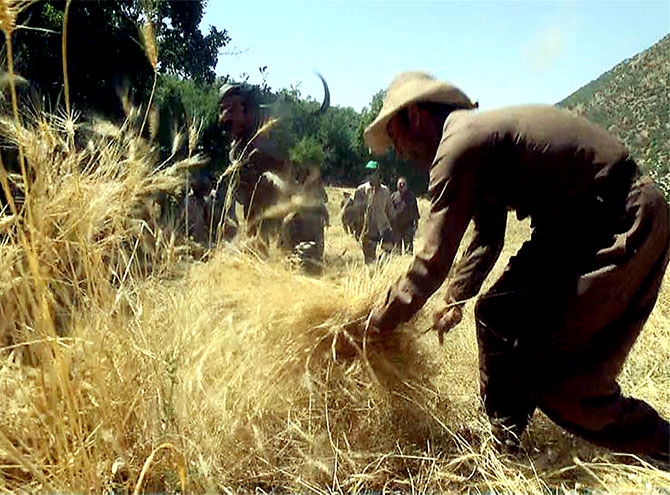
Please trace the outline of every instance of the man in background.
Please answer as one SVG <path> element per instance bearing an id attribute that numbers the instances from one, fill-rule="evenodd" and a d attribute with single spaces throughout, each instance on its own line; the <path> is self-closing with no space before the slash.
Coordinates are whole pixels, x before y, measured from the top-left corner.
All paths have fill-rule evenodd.
<path id="1" fill-rule="evenodd" d="M 377 258 L 377 246 L 382 243 L 382 250 L 389 252 L 392 248 L 392 236 L 391 223 L 394 216 L 391 194 L 389 188 L 381 183 L 381 172 L 377 161 L 369 161 L 366 165 L 366 169 L 369 173 L 369 180 L 357 187 L 354 198 L 355 205 L 362 208 L 364 212 L 364 219 L 363 228 L 360 240 L 366 264 L 374 263 Z"/>
<path id="2" fill-rule="evenodd" d="M 419 217 L 420 217 L 416 198 L 414 194 L 407 186 L 407 181 L 405 177 L 400 177 L 397 182 L 397 191 L 392 194 L 392 200 L 395 217 L 393 223 L 393 227 L 394 247 L 400 250 L 404 254 L 406 253 L 413 254 L 413 244 L 414 238 L 418 225 Z"/>

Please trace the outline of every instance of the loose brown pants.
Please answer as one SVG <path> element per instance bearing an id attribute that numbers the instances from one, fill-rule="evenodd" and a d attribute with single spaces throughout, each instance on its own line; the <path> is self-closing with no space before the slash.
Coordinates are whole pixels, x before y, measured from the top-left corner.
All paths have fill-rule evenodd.
<path id="1" fill-rule="evenodd" d="M 365 263 L 369 264 L 377 262 L 377 246 L 381 245 L 382 252 L 387 254 L 391 252 L 393 248 L 392 232 L 388 230 L 378 236 L 370 236 L 365 233 L 361 236 L 361 244 L 364 256 Z"/>
<path id="2" fill-rule="evenodd" d="M 537 407 L 562 427 L 596 444 L 621 452 L 645 455 L 670 465 L 670 424 L 645 402 L 623 396 L 616 381 L 629 352 L 654 306 L 667 264 L 670 222 L 667 204 L 658 188 L 648 179 L 642 178 L 632 186 L 626 202 L 626 211 L 617 234 L 608 236 L 611 241 L 596 247 L 582 239 L 544 234 L 539 227 L 511 260 L 503 275 L 478 302 L 475 310 L 479 345 L 481 390 L 486 411 L 502 440 L 520 436 Z"/>
<path id="3" fill-rule="evenodd" d="M 279 204 L 282 199 L 282 194 L 278 186 L 265 176 L 260 176 L 251 190 L 241 188 L 238 192 L 238 199 L 242 204 L 244 217 L 247 223 L 246 232 L 251 247 L 262 257 L 268 257 L 271 239 L 276 238 L 280 232 L 281 218 L 267 216 L 268 210 Z"/>
<path id="4" fill-rule="evenodd" d="M 412 226 L 405 229 L 399 229 L 393 233 L 394 248 L 398 250 L 401 254 L 410 254 L 410 255 L 414 253 L 414 239 L 416 231 L 416 227 Z"/>

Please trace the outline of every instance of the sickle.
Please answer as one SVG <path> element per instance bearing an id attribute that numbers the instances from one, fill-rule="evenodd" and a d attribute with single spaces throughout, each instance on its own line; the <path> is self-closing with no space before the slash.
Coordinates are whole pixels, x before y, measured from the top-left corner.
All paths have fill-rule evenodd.
<path id="1" fill-rule="evenodd" d="M 323 114 L 329 108 L 330 104 L 330 93 L 328 85 L 324 77 L 318 72 L 316 74 L 321 80 L 323 85 L 324 91 L 324 99 L 322 104 L 317 114 Z"/>

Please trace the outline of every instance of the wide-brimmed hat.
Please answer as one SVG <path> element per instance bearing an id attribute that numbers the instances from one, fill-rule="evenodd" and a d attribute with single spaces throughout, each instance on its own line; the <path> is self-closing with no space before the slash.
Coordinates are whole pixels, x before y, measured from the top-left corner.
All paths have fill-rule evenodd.
<path id="1" fill-rule="evenodd" d="M 434 76 L 424 72 L 414 71 L 409 71 L 397 75 L 390 84 L 381 110 L 377 117 L 365 130 L 365 142 L 375 155 L 384 153 L 393 143 L 387 131 L 387 123 L 397 112 L 411 103 L 422 102 L 444 103 L 458 108 L 471 109 L 476 107 L 464 92 L 451 84 L 437 80 Z"/>
<path id="2" fill-rule="evenodd" d="M 371 161 L 368 161 L 365 168 L 368 170 L 377 170 L 378 168 L 378 162 L 373 160 L 369 160 Z"/>

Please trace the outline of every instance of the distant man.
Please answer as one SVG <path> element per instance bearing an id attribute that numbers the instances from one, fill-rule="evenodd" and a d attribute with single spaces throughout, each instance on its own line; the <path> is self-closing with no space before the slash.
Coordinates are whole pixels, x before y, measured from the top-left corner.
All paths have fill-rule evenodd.
<path id="1" fill-rule="evenodd" d="M 381 183 L 381 174 L 378 163 L 370 160 L 366 165 L 366 169 L 369 173 L 369 180 L 358 186 L 355 192 L 354 201 L 355 206 L 362 209 L 364 213 L 363 227 L 360 239 L 366 264 L 374 263 L 377 258 L 377 246 L 381 244 L 384 251 L 389 252 L 392 248 L 392 239 L 391 222 L 394 215 L 390 189 Z"/>
<path id="2" fill-rule="evenodd" d="M 626 358 L 654 306 L 668 262 L 670 221 L 667 203 L 658 187 L 641 173 L 625 147 L 610 134 L 582 118 L 551 106 L 514 107 L 478 113 L 465 93 L 424 73 L 406 72 L 393 79 L 378 117 L 365 131 L 366 144 L 379 154 L 391 146 L 401 155 L 430 170 L 431 211 L 426 225 L 424 245 L 405 276 L 390 288 L 383 306 L 372 314 L 371 326 L 382 334 L 409 320 L 446 279 L 469 221 L 475 222 L 472 241 L 454 270 L 447 289 L 445 306 L 434 315 L 434 326 L 440 337 L 462 320 L 462 302 L 476 296 L 495 263 L 504 244 L 507 211 L 514 210 L 518 218 L 531 217 L 532 236 L 511 259 L 501 278 L 476 303 L 475 312 L 479 349 L 481 389 L 485 408 L 499 440 L 513 450 L 537 407 L 559 425 L 596 444 L 618 451 L 641 455 L 670 467 L 670 423 L 643 401 L 623 396 L 616 380 Z"/>
<path id="3" fill-rule="evenodd" d="M 392 194 L 392 200 L 395 216 L 392 227 L 395 247 L 403 253 L 413 253 L 413 243 L 415 234 L 418 226 L 418 222 L 420 217 L 416 198 L 414 194 L 407 186 L 407 181 L 405 177 L 400 177 L 397 182 L 397 191 Z"/>

